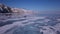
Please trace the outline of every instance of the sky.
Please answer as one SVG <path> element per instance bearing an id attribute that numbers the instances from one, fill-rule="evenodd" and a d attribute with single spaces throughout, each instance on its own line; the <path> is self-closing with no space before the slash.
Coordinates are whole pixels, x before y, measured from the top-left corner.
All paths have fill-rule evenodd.
<path id="1" fill-rule="evenodd" d="M 60 0 L 0 0 L 0 3 L 2 3 L 6 5 L 11 7 L 22 8 L 30 10 L 39 11 L 60 11 Z"/>

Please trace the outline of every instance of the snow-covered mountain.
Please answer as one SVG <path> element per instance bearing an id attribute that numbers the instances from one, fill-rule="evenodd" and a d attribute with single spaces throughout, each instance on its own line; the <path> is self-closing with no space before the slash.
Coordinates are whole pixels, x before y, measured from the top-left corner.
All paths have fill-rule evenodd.
<path id="1" fill-rule="evenodd" d="M 0 4 L 0 13 L 11 13 L 12 12 L 10 7 L 3 5 L 5 4 Z"/>
<path id="2" fill-rule="evenodd" d="M 3 4 L 0 4 L 0 13 L 14 13 L 25 14 L 32 14 L 34 13 L 30 10 L 23 9 L 19 8 L 14 8 L 7 6 Z"/>

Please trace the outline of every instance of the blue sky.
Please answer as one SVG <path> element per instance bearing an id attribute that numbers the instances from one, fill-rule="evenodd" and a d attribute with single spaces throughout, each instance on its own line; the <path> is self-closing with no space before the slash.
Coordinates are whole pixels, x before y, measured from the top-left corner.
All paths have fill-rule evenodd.
<path id="1" fill-rule="evenodd" d="M 34 10 L 39 11 L 60 11 L 60 0 L 0 0 L 0 3 L 6 4 L 7 6 L 19 8 L 24 8 L 29 10 L 33 10 L 36 11 Z"/>

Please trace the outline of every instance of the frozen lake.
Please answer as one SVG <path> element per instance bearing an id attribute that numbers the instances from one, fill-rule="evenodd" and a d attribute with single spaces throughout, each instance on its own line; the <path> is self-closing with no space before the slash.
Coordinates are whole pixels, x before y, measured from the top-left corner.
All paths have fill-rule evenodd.
<path id="1" fill-rule="evenodd" d="M 58 14 L 41 14 L 27 15 L 22 15 L 14 13 L 10 14 L 5 14 L 7 15 L 3 14 L 0 14 L 0 34 L 60 34 L 60 14 L 56 15 Z"/>

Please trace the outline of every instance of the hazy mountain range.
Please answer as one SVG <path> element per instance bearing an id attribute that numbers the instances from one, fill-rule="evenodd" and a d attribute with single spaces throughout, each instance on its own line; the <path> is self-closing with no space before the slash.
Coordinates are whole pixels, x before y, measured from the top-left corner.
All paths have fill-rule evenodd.
<path id="1" fill-rule="evenodd" d="M 21 8 L 13 8 L 6 5 L 0 3 L 0 13 L 14 13 L 25 14 L 32 14 L 36 13 L 39 14 L 37 13 L 42 14 L 60 14 L 60 11 L 38 11 L 28 10 Z"/>
<path id="2" fill-rule="evenodd" d="M 25 14 L 32 14 L 34 13 L 30 10 L 28 10 L 20 8 L 13 8 L 0 3 L 0 13 L 14 13 Z"/>

